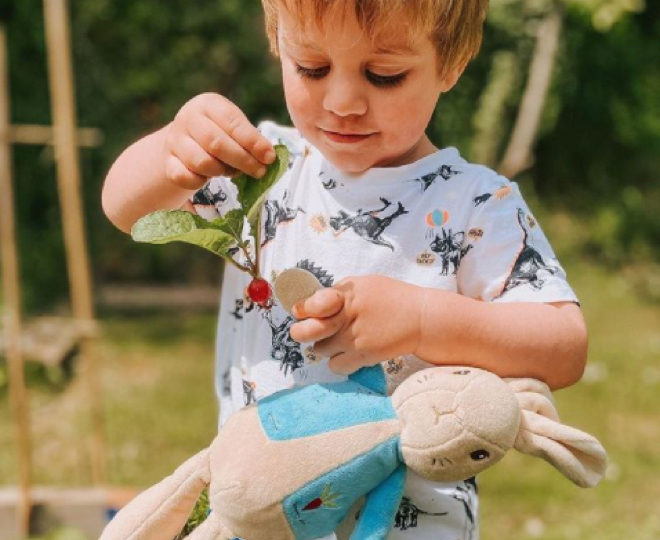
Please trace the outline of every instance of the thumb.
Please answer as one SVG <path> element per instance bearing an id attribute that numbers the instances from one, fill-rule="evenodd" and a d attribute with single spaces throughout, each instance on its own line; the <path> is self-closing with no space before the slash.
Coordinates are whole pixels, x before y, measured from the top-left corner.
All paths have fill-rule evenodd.
<path id="1" fill-rule="evenodd" d="M 325 288 L 317 291 L 310 297 L 293 305 L 292 314 L 298 319 L 311 318 L 325 318 L 333 316 L 340 312 L 344 305 L 345 298 L 343 293 L 339 290 L 335 288 Z"/>

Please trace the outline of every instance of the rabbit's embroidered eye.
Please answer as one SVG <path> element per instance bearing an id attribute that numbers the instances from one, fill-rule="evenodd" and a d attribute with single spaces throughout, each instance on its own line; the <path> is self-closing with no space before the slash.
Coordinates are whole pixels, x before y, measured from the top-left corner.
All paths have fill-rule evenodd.
<path id="1" fill-rule="evenodd" d="M 490 457 L 490 453 L 487 451 L 483 449 L 479 449 L 474 451 L 470 453 L 470 457 L 475 461 L 480 461 L 486 459 Z"/>
<path id="2" fill-rule="evenodd" d="M 453 374 L 460 375 L 466 375 L 470 373 L 472 371 L 468 370 L 461 370 L 457 371 L 454 371 Z"/>

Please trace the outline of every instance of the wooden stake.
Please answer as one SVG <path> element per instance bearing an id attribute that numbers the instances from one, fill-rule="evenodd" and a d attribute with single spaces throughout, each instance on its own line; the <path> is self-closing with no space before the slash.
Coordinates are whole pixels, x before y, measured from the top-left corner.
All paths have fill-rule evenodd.
<path id="1" fill-rule="evenodd" d="M 55 154 L 57 163 L 58 185 L 66 246 L 68 271 L 74 318 L 83 326 L 94 327 L 94 313 L 90 274 L 80 192 L 80 177 L 76 124 L 75 97 L 66 0 L 44 0 L 44 9 L 49 70 L 49 75 L 54 131 Z M 81 344 L 81 354 L 86 366 L 86 374 L 92 411 L 92 478 L 96 485 L 105 483 L 105 459 L 103 429 L 103 417 L 100 386 L 90 339 L 82 339 Z"/>
<path id="2" fill-rule="evenodd" d="M 19 532 L 23 538 L 28 538 L 31 502 L 30 495 L 31 473 L 31 454 L 29 414 L 21 350 L 21 305 L 18 260 L 15 231 L 15 221 L 13 209 L 14 201 L 12 181 L 12 156 L 10 140 L 10 112 L 8 60 L 6 34 L 4 25 L 0 24 L 0 245 L 2 277 L 4 328 L 7 343 L 6 354 L 9 367 L 10 395 L 15 422 L 17 446 L 17 458 L 20 488 L 20 498 L 17 515 Z"/>

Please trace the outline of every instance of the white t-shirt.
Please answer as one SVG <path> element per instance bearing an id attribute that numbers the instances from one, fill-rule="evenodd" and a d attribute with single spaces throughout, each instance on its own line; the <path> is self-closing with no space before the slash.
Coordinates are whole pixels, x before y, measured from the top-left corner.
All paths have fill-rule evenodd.
<path id="1" fill-rule="evenodd" d="M 425 287 L 443 289 L 488 302 L 544 302 L 577 301 L 545 236 L 526 205 L 516 185 L 487 168 L 466 162 L 455 148 L 442 149 L 411 164 L 389 168 L 373 168 L 360 175 L 347 175 L 335 167 L 293 129 L 266 122 L 259 125 L 263 134 L 274 143 L 286 144 L 292 153 L 289 169 L 268 194 L 262 217 L 263 230 L 260 267 L 263 276 L 271 282 L 277 274 L 290 267 L 302 267 L 313 272 L 326 287 L 346 277 L 373 274 L 380 274 Z M 345 378 L 329 371 L 326 358 L 316 357 L 311 343 L 299 344 L 290 339 L 288 330 L 294 321 L 277 303 L 268 311 L 244 301 L 244 291 L 251 278 L 231 265 L 225 265 L 217 343 L 217 389 L 221 405 L 221 424 L 234 411 L 274 392 L 300 384 L 337 381 Z M 227 178 L 214 178 L 193 199 L 197 212 L 209 219 L 236 207 L 236 189 Z M 451 500 L 463 514 L 465 502 Z M 396 305 L 392 306 L 392 317 L 396 317 Z"/>

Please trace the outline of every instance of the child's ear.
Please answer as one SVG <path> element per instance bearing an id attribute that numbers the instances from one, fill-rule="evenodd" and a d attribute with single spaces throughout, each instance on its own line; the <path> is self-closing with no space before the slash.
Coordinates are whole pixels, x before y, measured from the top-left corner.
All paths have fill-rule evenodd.
<path id="1" fill-rule="evenodd" d="M 447 92 L 453 88 L 457 82 L 467 66 L 467 62 L 464 63 L 446 73 L 443 77 L 440 82 L 440 92 L 443 93 Z"/>

